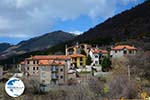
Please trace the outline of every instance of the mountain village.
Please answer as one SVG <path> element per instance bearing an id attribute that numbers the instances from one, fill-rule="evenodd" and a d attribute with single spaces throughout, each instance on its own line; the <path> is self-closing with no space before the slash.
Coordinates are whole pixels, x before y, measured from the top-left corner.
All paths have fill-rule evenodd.
<path id="1" fill-rule="evenodd" d="M 18 69 L 21 73 L 16 73 L 12 76 L 15 77 L 24 77 L 26 81 L 33 80 L 34 80 L 39 83 L 40 87 L 40 90 L 44 92 L 48 92 L 49 91 L 51 86 L 67 85 L 76 84 L 86 84 L 86 82 L 90 76 L 107 76 L 107 74 L 111 74 L 111 68 L 112 70 L 111 63 L 112 65 L 114 59 L 117 59 L 121 61 L 120 59 L 128 59 L 129 56 L 135 56 L 137 52 L 137 48 L 133 46 L 127 45 L 118 45 L 111 47 L 111 50 L 109 51 L 105 49 L 100 49 L 98 46 L 94 47 L 90 46 L 92 45 L 81 43 L 83 44 L 76 43 L 76 45 L 69 47 L 66 46 L 65 51 L 65 55 L 38 55 L 32 56 L 26 59 L 20 63 Z M 2 78 L 2 73 L 1 76 Z"/>
<path id="2" fill-rule="evenodd" d="M 93 27 L 89 20 L 86 20 L 85 13 L 81 13 L 77 20 L 69 18 L 70 24 L 62 24 L 67 21 L 65 16 L 60 20 L 62 14 L 56 14 L 65 9 L 60 6 L 61 2 L 58 2 L 58 11 L 53 11 L 53 9 L 49 7 L 51 3 L 47 4 L 43 8 L 39 14 L 38 10 L 40 9 L 35 7 L 33 10 L 35 15 L 41 20 L 35 19 L 35 23 L 31 21 L 33 27 L 36 23 L 38 25 L 46 31 L 49 26 L 45 26 L 42 24 L 49 25 L 45 23 L 45 16 L 49 17 L 54 19 L 57 18 L 56 26 L 64 31 L 59 30 L 53 32 L 49 32 L 45 34 L 41 33 L 41 36 L 37 34 L 36 37 L 28 39 L 22 39 L 20 34 L 14 41 L 20 41 L 18 44 L 10 44 L 13 33 L 9 36 L 7 38 L 10 43 L 0 43 L 0 100 L 43 100 L 41 99 L 50 100 L 150 100 L 150 29 L 150 15 L 149 11 L 150 7 L 150 0 L 145 0 L 141 1 L 134 6 L 131 4 L 125 6 L 131 6 L 133 7 L 122 12 L 124 6 L 120 5 L 122 1 L 119 2 L 115 0 L 114 1 L 119 8 L 115 9 L 121 12 L 115 14 L 117 15 L 111 17 Z M 66 27 L 71 30 L 74 25 L 78 27 L 84 26 L 90 29 L 80 34 L 76 35 L 72 31 L 64 32 Z M 18 13 L 13 17 L 14 12 L 19 10 L 22 13 L 23 6 L 21 10 L 16 7 L 15 10 L 7 15 L 18 20 Z M 31 26 L 20 24 L 27 33 L 30 33 Z M 89 1 L 83 0 L 88 7 L 81 7 L 88 10 L 94 7 L 87 4 L 92 2 L 92 0 Z M 97 5 L 95 9 L 101 10 L 105 13 L 105 7 L 97 4 L 95 3 Z M 95 10 L 91 10 L 89 14 L 86 14 L 87 18 L 93 14 Z M 69 2 L 65 5 L 66 1 L 62 4 L 66 7 L 70 6 Z M 14 25 L 14 30 L 18 29 L 14 24 L 10 24 L 11 28 Z M 65 10 L 74 12 L 74 10 L 66 8 Z M 26 14 L 31 14 L 34 19 L 34 13 L 29 12 Z M 19 30 L 18 34 L 21 32 L 22 28 L 18 26 Z M 6 24 L 1 24 L 2 28 L 5 28 Z M 5 34 L 7 28 L 0 33 Z M 39 34 L 38 27 L 34 29 Z M 76 10 L 83 10 L 75 6 Z M 8 8 L 10 9 L 12 5 L 8 4 Z M 84 23 L 79 19 L 85 19 Z M 25 5 L 30 9 L 33 7 Z M 54 14 L 49 14 L 49 12 L 54 12 Z M 131 2 L 129 0 L 123 1 L 127 2 Z M 25 20 L 26 22 L 30 22 L 30 20 Z M 44 24 L 38 23 L 38 21 L 42 22 Z M 33 4 L 41 7 L 41 5 Z M 105 0 L 102 4 L 108 1 Z M 138 0 L 131 1 L 138 2 Z M 45 14 L 40 13 L 44 11 Z M 7 21 L 3 20 L 2 23 Z M 106 7 L 110 9 L 112 7 Z M 59 15 L 58 19 L 56 15 Z M 60 24 L 57 22 L 61 21 Z M 98 8 L 102 7 L 102 9 Z M 21 41 L 18 38 L 19 37 Z"/>

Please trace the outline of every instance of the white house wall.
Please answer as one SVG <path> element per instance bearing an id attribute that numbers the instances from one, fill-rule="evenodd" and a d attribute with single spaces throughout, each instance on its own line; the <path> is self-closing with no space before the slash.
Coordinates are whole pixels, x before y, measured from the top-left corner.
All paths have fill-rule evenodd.
<path id="1" fill-rule="evenodd" d="M 126 55 L 135 55 L 136 54 L 136 50 L 132 50 L 124 49 L 122 50 L 111 50 L 110 55 L 113 57 L 111 58 L 115 58 L 124 57 L 125 53 L 124 55 L 124 50 L 126 50 L 127 54 L 126 52 Z M 131 54 L 128 52 L 130 51 L 134 52 Z M 115 52 L 116 51 L 118 52 Z"/>
<path id="2" fill-rule="evenodd" d="M 98 65 L 99 65 L 99 54 L 93 54 L 93 64 Z M 97 56 L 97 57 L 96 58 L 96 56 Z"/>

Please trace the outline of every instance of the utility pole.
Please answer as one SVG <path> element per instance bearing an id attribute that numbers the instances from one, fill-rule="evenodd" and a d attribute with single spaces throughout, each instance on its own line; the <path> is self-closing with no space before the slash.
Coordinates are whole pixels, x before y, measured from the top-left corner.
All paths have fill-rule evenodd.
<path id="1" fill-rule="evenodd" d="M 130 81 L 130 66 L 128 64 L 128 77 Z"/>

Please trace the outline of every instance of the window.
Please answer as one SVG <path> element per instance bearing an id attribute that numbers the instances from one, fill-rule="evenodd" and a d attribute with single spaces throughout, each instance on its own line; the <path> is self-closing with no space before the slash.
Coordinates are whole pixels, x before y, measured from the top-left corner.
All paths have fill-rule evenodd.
<path id="1" fill-rule="evenodd" d="M 95 58 L 98 58 L 98 55 L 95 55 Z"/>
<path id="2" fill-rule="evenodd" d="M 33 61 L 33 63 L 34 65 L 36 61 Z"/>
<path id="3" fill-rule="evenodd" d="M 80 55 L 81 52 L 78 48 L 77 53 L 79 53 Z"/>
<path id="4" fill-rule="evenodd" d="M 102 54 L 99 54 L 99 60 L 102 56 Z"/>
<path id="5" fill-rule="evenodd" d="M 27 64 L 30 64 L 30 61 L 27 61 Z"/>
<path id="6" fill-rule="evenodd" d="M 62 72 L 63 70 L 61 67 L 60 71 Z"/>
<path id="7" fill-rule="evenodd" d="M 95 61 L 95 64 L 98 64 L 98 61 Z"/>
<path id="8" fill-rule="evenodd" d="M 33 70 L 35 70 L 35 67 L 33 67 Z"/>
<path id="9" fill-rule="evenodd" d="M 130 54 L 134 53 L 130 50 L 129 53 Z"/>
<path id="10" fill-rule="evenodd" d="M 126 54 L 127 54 L 127 51 L 125 49 L 123 53 Z"/>
<path id="11" fill-rule="evenodd" d="M 80 61 L 82 61 L 82 57 L 80 57 Z"/>
<path id="12" fill-rule="evenodd" d="M 54 71 L 58 71 L 60 69 L 56 66 L 52 66 L 51 68 L 50 66 L 50 70 Z"/>
<path id="13" fill-rule="evenodd" d="M 57 80 L 59 76 L 57 74 L 56 76 Z"/>
<path id="14" fill-rule="evenodd" d="M 77 61 L 77 58 L 75 58 L 75 61 Z"/>
<path id="15" fill-rule="evenodd" d="M 60 76 L 61 80 L 63 77 L 64 76 Z"/>
<path id="16" fill-rule="evenodd" d="M 42 70 L 46 70 L 46 66 L 42 66 Z"/>
<path id="17" fill-rule="evenodd" d="M 43 79 L 44 77 L 45 79 L 46 75 L 43 71 L 42 76 Z"/>

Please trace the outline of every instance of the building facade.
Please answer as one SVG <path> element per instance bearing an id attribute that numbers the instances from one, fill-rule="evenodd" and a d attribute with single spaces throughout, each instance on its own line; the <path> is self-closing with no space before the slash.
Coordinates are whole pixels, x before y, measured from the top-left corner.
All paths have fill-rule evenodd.
<path id="1" fill-rule="evenodd" d="M 127 45 L 118 45 L 116 46 L 111 49 L 110 56 L 113 58 L 118 58 L 123 57 L 132 56 L 136 54 L 137 50 L 138 49 L 133 46 Z"/>
<path id="2" fill-rule="evenodd" d="M 90 57 L 91 55 L 92 61 L 92 65 L 100 65 L 102 60 L 103 60 L 103 58 L 108 56 L 108 51 L 106 50 L 101 50 L 97 48 L 91 48 L 90 52 L 89 53 Z"/>
<path id="3" fill-rule="evenodd" d="M 58 85 L 67 84 L 67 79 L 68 81 L 67 74 L 67 67 L 65 62 L 61 61 L 47 60 L 48 61 L 44 60 L 41 60 L 39 66 L 40 66 L 39 69 L 39 74 L 38 74 L 39 76 L 39 80 L 41 84 L 46 85 L 52 84 L 52 85 L 54 84 Z"/>
<path id="4" fill-rule="evenodd" d="M 59 55 L 53 56 L 47 55 L 49 56 L 35 56 L 28 58 L 24 61 L 26 63 L 23 66 L 25 70 L 25 74 L 29 80 L 35 80 L 39 81 L 40 84 L 58 84 L 56 85 L 63 84 L 67 84 L 67 74 L 68 68 L 70 65 L 70 59 L 71 61 L 70 57 L 63 55 Z"/>
<path id="5" fill-rule="evenodd" d="M 70 55 L 71 59 L 71 66 L 72 68 L 76 68 L 85 67 L 86 65 L 86 56 L 81 54 L 75 53 Z"/>
<path id="6" fill-rule="evenodd" d="M 82 54 L 83 50 L 86 54 L 87 56 L 88 54 L 88 53 L 91 47 L 92 46 L 84 43 L 80 44 L 77 43 L 75 46 L 67 47 L 66 46 L 65 53 L 67 55 L 71 55 L 76 53 L 81 54 Z"/>

